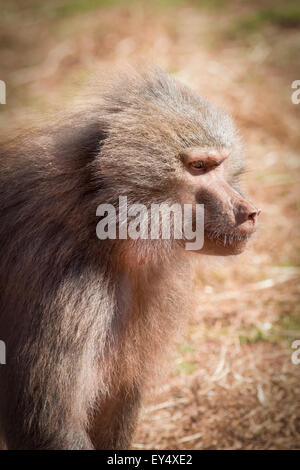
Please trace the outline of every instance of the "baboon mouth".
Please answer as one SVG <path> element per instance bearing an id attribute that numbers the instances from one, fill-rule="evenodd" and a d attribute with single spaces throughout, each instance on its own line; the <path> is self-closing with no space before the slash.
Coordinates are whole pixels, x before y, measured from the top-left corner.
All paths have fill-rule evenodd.
<path id="1" fill-rule="evenodd" d="M 241 242 L 246 241 L 251 237 L 252 233 L 247 234 L 227 233 L 221 233 L 217 231 L 206 231 L 205 233 L 210 240 L 219 241 L 223 243 L 225 247 L 226 243 L 227 244 L 229 245 L 234 244 Z"/>

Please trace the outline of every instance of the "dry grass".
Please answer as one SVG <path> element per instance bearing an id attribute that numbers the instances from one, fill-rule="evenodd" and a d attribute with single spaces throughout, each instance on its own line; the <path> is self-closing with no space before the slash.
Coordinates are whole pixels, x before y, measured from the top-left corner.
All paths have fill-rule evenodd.
<path id="1" fill-rule="evenodd" d="M 59 2 L 52 2 L 51 10 L 40 10 L 33 1 L 27 2 L 18 1 L 18 5 L 29 5 L 25 10 L 13 8 L 14 2 L 3 17 L 0 32 L 1 48 L 0 53 L 1 77 L 8 85 L 8 104 L 0 108 L 0 122 L 3 129 L 17 123 L 23 125 L 31 114 L 44 113 L 53 102 L 62 105 L 71 100 L 89 74 L 125 60 L 146 59 L 173 73 L 216 103 L 223 106 L 236 117 L 247 144 L 249 170 L 245 177 L 245 187 L 262 210 L 260 231 L 247 252 L 237 258 L 222 260 L 201 259 L 194 283 L 198 295 L 196 309 L 190 314 L 182 342 L 177 348 L 164 381 L 147 399 L 134 440 L 133 448 L 160 448 L 183 449 L 211 448 L 234 449 L 300 449 L 300 367 L 291 363 L 291 341 L 300 337 L 299 278 L 299 198 L 300 136 L 299 129 L 300 107 L 291 103 L 291 81 L 300 78 L 299 31 L 292 22 L 283 21 L 280 12 L 270 16 L 260 11 L 270 7 L 270 2 L 221 2 L 218 8 L 199 7 L 199 2 L 170 2 L 165 7 L 159 2 L 136 2 L 108 7 L 107 2 L 91 11 L 80 11 L 81 1 L 77 2 L 78 10 L 56 9 Z M 281 9 L 284 2 L 277 2 Z"/>

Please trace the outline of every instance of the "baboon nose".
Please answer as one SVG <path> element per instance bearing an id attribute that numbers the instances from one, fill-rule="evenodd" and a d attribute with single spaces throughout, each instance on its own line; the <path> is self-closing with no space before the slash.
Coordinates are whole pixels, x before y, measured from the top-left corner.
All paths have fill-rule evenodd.
<path id="1" fill-rule="evenodd" d="M 238 224 L 241 224 L 248 221 L 252 222 L 254 225 L 256 222 L 256 220 L 260 213 L 261 213 L 261 209 L 257 209 L 252 204 L 248 204 L 244 205 L 244 204 L 239 207 L 237 214 L 237 220 Z"/>
<path id="2" fill-rule="evenodd" d="M 257 218 L 260 212 L 260 210 L 258 209 L 256 210 L 251 211 L 248 215 L 248 220 L 250 220 L 254 223 L 256 222 L 256 218 Z"/>
<path id="3" fill-rule="evenodd" d="M 248 220 L 252 220 L 252 222 L 256 222 L 257 211 L 255 211 L 251 212 L 248 216 Z"/>

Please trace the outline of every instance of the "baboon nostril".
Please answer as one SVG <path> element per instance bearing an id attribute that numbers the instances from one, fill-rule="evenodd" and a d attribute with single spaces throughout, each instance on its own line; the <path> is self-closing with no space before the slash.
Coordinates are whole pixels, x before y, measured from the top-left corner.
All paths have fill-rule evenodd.
<path id="1" fill-rule="evenodd" d="M 248 216 L 248 220 L 252 220 L 253 222 L 254 223 L 255 223 L 257 218 L 260 214 L 261 213 L 261 209 L 256 209 L 249 212 Z"/>

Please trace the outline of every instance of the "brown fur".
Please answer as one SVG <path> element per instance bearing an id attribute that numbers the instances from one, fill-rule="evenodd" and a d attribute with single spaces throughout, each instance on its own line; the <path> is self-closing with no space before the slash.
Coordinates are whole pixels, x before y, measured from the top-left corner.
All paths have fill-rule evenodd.
<path id="1" fill-rule="evenodd" d="M 0 416 L 2 433 L 8 448 L 58 449 L 125 448 L 129 446 L 144 384 L 168 338 L 173 336 L 179 318 L 185 310 L 186 299 L 191 296 L 191 256 L 176 241 L 155 241 L 99 240 L 96 236 L 96 207 L 103 202 L 117 205 L 119 195 L 127 195 L 129 202 L 152 203 L 185 201 L 190 202 L 192 192 L 186 178 L 179 152 L 189 148 L 230 147 L 232 151 L 226 170 L 226 181 L 233 183 L 241 169 L 241 146 L 230 118 L 159 70 L 147 70 L 140 73 L 124 74 L 110 84 L 105 84 L 93 104 L 49 128 L 4 144 L 1 148 L 0 205 L 0 338 L 6 342 L 7 364 L 0 366 Z M 210 210 L 208 220 L 210 237 L 206 241 L 206 252 L 211 244 L 219 254 L 232 254 L 233 249 L 228 253 L 220 253 L 221 227 L 232 230 L 224 203 L 206 189 L 202 195 Z"/>

